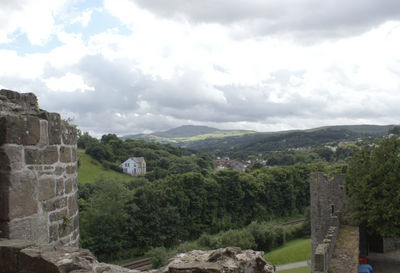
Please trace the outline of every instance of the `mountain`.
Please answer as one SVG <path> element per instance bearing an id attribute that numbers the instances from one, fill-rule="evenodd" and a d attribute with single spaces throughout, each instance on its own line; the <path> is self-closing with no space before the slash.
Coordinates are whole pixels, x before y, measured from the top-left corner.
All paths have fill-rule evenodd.
<path id="1" fill-rule="evenodd" d="M 162 132 L 156 132 L 151 134 L 147 134 L 129 135 L 122 137 L 122 139 L 139 139 L 148 141 L 153 142 L 167 143 L 172 144 L 177 144 L 183 146 L 186 146 L 182 144 L 193 141 L 199 141 L 210 138 L 223 138 L 231 136 L 237 136 L 257 133 L 249 130 L 220 130 L 215 128 L 204 126 L 185 125 Z"/>
<path id="2" fill-rule="evenodd" d="M 166 138 L 188 138 L 200 135 L 209 134 L 213 133 L 220 130 L 215 128 L 204 126 L 185 125 L 175 128 L 174 128 L 164 132 L 157 132 L 153 134 L 154 136 Z"/>
<path id="3" fill-rule="evenodd" d="M 343 141 L 354 141 L 361 138 L 372 137 L 380 137 L 386 135 L 388 131 L 394 125 L 387 125 L 383 126 L 375 125 L 347 125 L 329 126 L 303 130 L 298 130 L 271 132 L 258 132 L 242 130 L 219 130 L 215 128 L 200 126 L 192 126 L 186 125 L 163 132 L 130 136 L 123 137 L 144 140 L 154 142 L 166 143 L 180 146 L 199 151 L 213 153 L 220 155 L 228 155 L 234 158 L 245 158 L 249 155 L 256 155 L 296 148 L 323 145 L 330 143 L 337 143 Z"/>
<path id="4" fill-rule="evenodd" d="M 283 151 L 289 149 L 322 145 L 329 143 L 336 143 L 344 141 L 354 141 L 361 138 L 372 137 L 380 137 L 386 135 L 388 131 L 393 125 L 380 126 L 376 125 L 346 125 L 342 126 L 330 126 L 304 130 L 298 130 L 251 134 L 239 136 L 228 137 L 221 139 L 207 139 L 200 141 L 189 142 L 185 143 L 185 147 L 196 150 L 224 155 L 228 155 L 234 158 L 245 158 L 249 155 L 255 155 L 279 151 Z"/>

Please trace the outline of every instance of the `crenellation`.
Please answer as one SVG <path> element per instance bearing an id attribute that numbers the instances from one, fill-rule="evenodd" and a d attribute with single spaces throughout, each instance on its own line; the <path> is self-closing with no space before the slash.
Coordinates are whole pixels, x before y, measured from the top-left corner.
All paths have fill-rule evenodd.
<path id="1" fill-rule="evenodd" d="M 55 113 L 49 113 L 48 116 L 48 128 L 49 144 L 52 145 L 57 144 L 61 144 L 61 119 L 59 114 Z"/>

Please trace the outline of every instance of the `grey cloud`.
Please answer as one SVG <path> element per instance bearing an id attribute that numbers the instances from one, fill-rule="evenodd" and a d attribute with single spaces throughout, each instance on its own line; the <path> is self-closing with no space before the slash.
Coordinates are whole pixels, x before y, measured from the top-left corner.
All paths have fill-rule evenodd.
<path id="1" fill-rule="evenodd" d="M 160 16 L 172 18 L 182 16 L 193 22 L 207 22 L 225 24 L 236 26 L 234 33 L 237 36 L 279 35 L 288 34 L 304 40 L 314 40 L 318 38 L 334 38 L 358 34 L 368 30 L 375 25 L 380 24 L 388 20 L 400 20 L 400 1 L 396 0 L 323 0 L 293 0 L 287 1 L 275 0 L 269 1 L 247 0 L 205 0 L 201 1 L 193 0 L 172 0 L 168 1 L 156 0 L 131 0 L 141 7 L 149 10 Z"/>
<path id="2" fill-rule="evenodd" d="M 135 69 L 133 64 L 127 60 L 109 61 L 98 55 L 85 57 L 78 65 L 71 68 L 69 72 L 82 75 L 87 85 L 95 87 L 95 91 L 77 92 L 51 92 L 41 80 L 28 80 L 0 77 L 0 84 L 6 88 L 27 92 L 33 92 L 38 95 L 40 107 L 49 111 L 60 112 L 67 118 L 70 112 L 80 129 L 98 135 L 105 133 L 115 133 L 122 135 L 147 131 L 159 131 L 185 124 L 234 124 L 238 122 L 242 124 L 268 124 L 281 123 L 297 125 L 301 128 L 305 124 L 313 124 L 324 125 L 323 121 L 346 119 L 351 120 L 377 120 L 381 118 L 400 116 L 398 105 L 400 102 L 398 97 L 389 98 L 376 96 L 373 89 L 369 98 L 363 90 L 360 100 L 348 103 L 346 93 L 341 96 L 325 89 L 315 90 L 318 96 L 307 97 L 301 93 L 301 85 L 298 92 L 287 92 L 293 87 L 288 83 L 291 75 L 302 78 L 304 72 L 283 70 L 272 73 L 272 77 L 261 86 L 228 85 L 222 86 L 208 86 L 202 78 L 200 73 L 193 71 L 176 78 L 168 80 L 150 77 Z M 216 100 L 211 96 L 202 96 L 205 91 L 210 92 L 210 88 L 222 94 L 225 100 Z M 271 92 L 278 92 L 286 96 L 284 102 L 276 102 L 271 99 Z M 338 78 L 343 86 L 351 86 L 351 82 L 344 76 L 332 69 L 332 73 L 339 74 Z M 64 76 L 64 72 L 48 69 L 45 77 Z M 377 103 L 364 100 L 374 99 L 387 107 L 372 107 Z M 140 104 L 145 101 L 148 109 L 142 109 Z M 355 86 L 356 91 L 361 87 Z"/>

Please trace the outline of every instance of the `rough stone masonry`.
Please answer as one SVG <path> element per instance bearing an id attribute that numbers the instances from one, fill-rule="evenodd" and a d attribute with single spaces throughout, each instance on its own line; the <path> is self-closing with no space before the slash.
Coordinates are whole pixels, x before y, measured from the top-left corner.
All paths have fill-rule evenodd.
<path id="1" fill-rule="evenodd" d="M 77 159 L 76 144 L 77 130 L 66 122 L 62 121 L 59 114 L 47 112 L 39 109 L 36 96 L 32 93 L 23 94 L 3 89 L 0 93 L 0 238 L 28 240 L 40 244 L 51 244 L 77 246 L 79 242 L 79 225 L 77 195 Z"/>

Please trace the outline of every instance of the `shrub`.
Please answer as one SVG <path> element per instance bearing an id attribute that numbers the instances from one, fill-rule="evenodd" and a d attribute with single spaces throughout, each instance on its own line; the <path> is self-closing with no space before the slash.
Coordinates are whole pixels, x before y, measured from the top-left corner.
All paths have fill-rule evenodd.
<path id="1" fill-rule="evenodd" d="M 146 252 L 145 255 L 151 257 L 151 262 L 153 270 L 154 269 L 159 268 L 167 263 L 168 259 L 168 254 L 166 249 L 164 248 L 166 247 L 156 247 L 158 248 L 153 248 Z"/>

